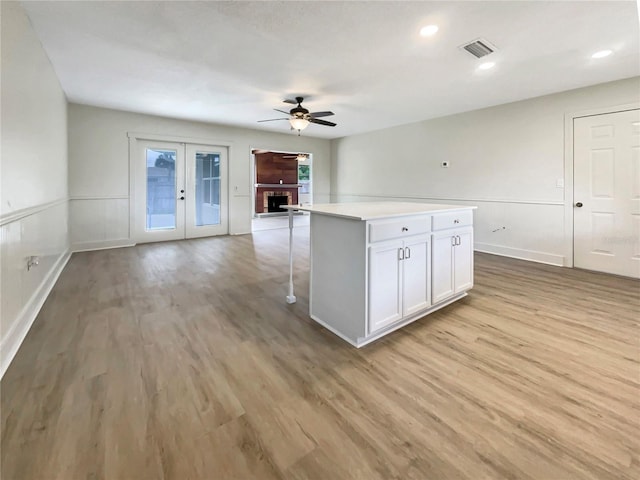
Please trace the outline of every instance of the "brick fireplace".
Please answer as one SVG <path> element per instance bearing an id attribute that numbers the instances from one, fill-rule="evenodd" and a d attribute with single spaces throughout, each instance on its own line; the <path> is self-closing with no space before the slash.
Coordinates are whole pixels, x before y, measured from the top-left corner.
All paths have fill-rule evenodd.
<path id="1" fill-rule="evenodd" d="M 276 212 L 283 212 L 284 210 L 278 207 L 281 205 L 292 205 L 292 193 L 289 191 L 264 191 L 263 194 L 263 212 L 267 212 L 271 213 Z"/>

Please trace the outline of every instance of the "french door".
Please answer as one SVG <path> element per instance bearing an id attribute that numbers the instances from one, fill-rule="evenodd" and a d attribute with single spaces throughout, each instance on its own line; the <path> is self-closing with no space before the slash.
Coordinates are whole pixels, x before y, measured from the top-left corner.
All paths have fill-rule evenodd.
<path id="1" fill-rule="evenodd" d="M 224 234 L 228 234 L 227 181 L 227 147 L 146 140 L 138 140 L 135 171 L 135 240 L 140 243 L 183 239 Z"/>

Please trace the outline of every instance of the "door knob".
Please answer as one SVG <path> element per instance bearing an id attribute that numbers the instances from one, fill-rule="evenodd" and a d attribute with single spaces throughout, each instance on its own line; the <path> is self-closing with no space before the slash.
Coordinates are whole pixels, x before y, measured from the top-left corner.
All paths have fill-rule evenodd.
<path id="1" fill-rule="evenodd" d="M 183 196 L 179 197 L 180 200 L 184 200 L 185 198 L 186 197 Z"/>
<path id="2" fill-rule="evenodd" d="M 576 207 L 581 208 L 583 205 L 583 203 L 581 202 L 577 202 L 575 205 Z"/>
<path id="3" fill-rule="evenodd" d="M 182 189 L 181 188 L 180 193 L 184 193 L 185 191 L 186 190 Z"/>

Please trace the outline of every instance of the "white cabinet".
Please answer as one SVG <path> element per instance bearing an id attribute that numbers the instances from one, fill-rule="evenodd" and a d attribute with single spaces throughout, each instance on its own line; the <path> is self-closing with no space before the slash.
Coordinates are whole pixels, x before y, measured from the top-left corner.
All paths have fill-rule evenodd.
<path id="1" fill-rule="evenodd" d="M 369 305 L 369 332 L 374 331 L 384 327 L 402 318 L 402 269 L 400 253 L 403 249 L 403 242 L 399 240 L 370 247 L 369 256 L 369 289 L 368 293 Z"/>
<path id="2" fill-rule="evenodd" d="M 402 262 L 403 272 L 403 282 L 402 287 L 403 297 L 403 316 L 406 317 L 425 309 L 431 304 L 430 299 L 430 239 L 428 235 L 413 237 L 404 241 L 404 258 Z"/>
<path id="3" fill-rule="evenodd" d="M 331 204 L 297 207 L 296 209 L 310 212 L 310 255 L 309 310 L 311 318 L 353 345 L 360 347 L 449 304 L 465 296 L 472 283 L 471 229 L 473 222 L 472 207 L 387 202 L 375 203 L 364 202 L 349 204 Z M 468 248 L 467 257 L 462 251 Z"/>
<path id="4" fill-rule="evenodd" d="M 437 232 L 432 235 L 432 302 L 436 304 L 473 287 L 473 231 L 471 226 Z"/>
<path id="5" fill-rule="evenodd" d="M 430 272 L 429 268 L 430 244 L 428 235 L 418 235 L 399 240 L 385 242 L 371 246 L 369 250 L 369 276 L 368 280 L 369 316 L 369 333 L 376 331 L 417 312 L 426 309 L 430 304 Z"/>

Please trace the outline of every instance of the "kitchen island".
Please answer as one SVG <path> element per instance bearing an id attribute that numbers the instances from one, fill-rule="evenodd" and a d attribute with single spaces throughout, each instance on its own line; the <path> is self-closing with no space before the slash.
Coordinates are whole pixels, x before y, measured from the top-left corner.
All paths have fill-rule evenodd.
<path id="1" fill-rule="evenodd" d="M 284 205 L 289 211 L 290 243 L 290 279 L 288 303 L 294 303 L 292 237 L 293 211 L 310 211 L 310 282 L 309 305 L 311 318 L 356 347 L 362 346 L 424 316 L 464 297 L 473 286 L 473 210 L 473 206 L 389 202 L 363 202 L 365 203 L 318 204 L 311 206 Z"/>

